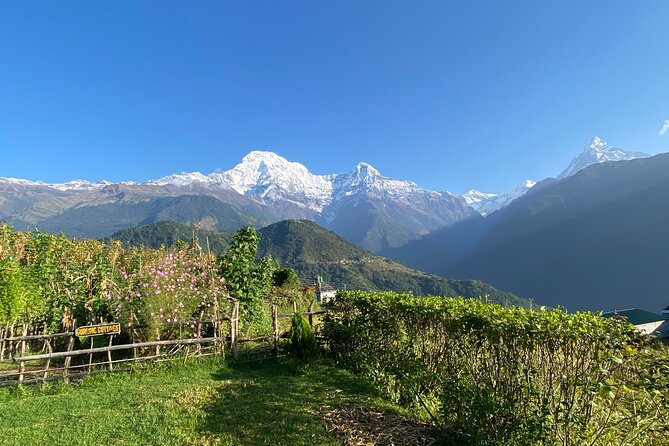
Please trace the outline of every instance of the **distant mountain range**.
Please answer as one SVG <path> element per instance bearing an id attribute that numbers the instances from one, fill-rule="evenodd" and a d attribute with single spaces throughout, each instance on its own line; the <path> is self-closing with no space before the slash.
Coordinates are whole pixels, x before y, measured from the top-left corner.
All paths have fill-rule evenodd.
<path id="1" fill-rule="evenodd" d="M 165 213 L 172 214 L 172 220 L 188 224 L 200 221 L 210 229 L 225 230 L 252 223 L 257 226 L 289 218 L 302 218 L 316 221 L 363 247 L 375 251 L 388 247 L 403 245 L 409 240 L 477 214 L 462 198 L 447 192 L 435 192 L 420 188 L 415 183 L 387 178 L 367 163 L 360 163 L 349 173 L 328 175 L 313 175 L 300 163 L 290 162 L 271 152 L 253 151 L 230 171 L 206 175 L 195 173 L 177 174 L 139 184 L 130 182 L 111 184 L 107 182 L 91 183 L 79 180 L 61 184 L 48 184 L 8 178 L 0 178 L 0 218 L 19 228 L 34 227 L 48 231 L 60 231 L 75 237 L 104 237 L 117 230 L 167 218 Z M 203 200 L 199 205 L 193 196 L 212 197 L 222 203 Z M 178 202 L 185 196 L 189 206 L 188 210 Z"/>
<path id="2" fill-rule="evenodd" d="M 175 174 L 143 183 L 125 182 L 114 184 L 103 181 L 96 184 L 79 179 L 57 185 L 12 178 L 0 178 L 0 218 L 19 228 L 36 228 L 51 232 L 63 232 L 69 236 L 101 238 L 121 229 L 163 220 L 172 220 L 186 224 L 198 223 L 201 227 L 212 230 L 233 230 L 245 225 L 261 226 L 285 219 L 308 219 L 316 222 L 364 248 L 374 252 L 401 246 L 428 233 L 499 210 L 527 192 L 535 183 L 529 180 L 508 192 L 501 194 L 485 194 L 473 190 L 463 195 L 426 190 L 409 181 L 401 181 L 385 177 L 367 163 L 360 163 L 352 170 L 344 174 L 314 175 L 301 164 L 289 161 L 271 152 L 253 151 L 243 158 L 241 163 L 227 171 L 204 175 L 198 172 Z M 647 155 L 611 147 L 596 137 L 560 176 L 565 176 L 593 163 L 637 157 Z"/>
<path id="3" fill-rule="evenodd" d="M 669 153 L 652 157 L 591 165 L 571 175 L 570 169 L 561 180 L 548 179 L 538 183 L 525 194 L 505 207 L 485 217 L 476 217 L 410 242 L 401 248 L 386 250 L 383 254 L 420 269 L 448 277 L 480 279 L 523 296 L 534 297 L 536 301 L 552 306 L 562 305 L 568 309 L 611 310 L 635 307 L 658 311 L 669 303 L 669 175 Z"/>
<path id="4" fill-rule="evenodd" d="M 409 291 L 419 295 L 460 296 L 477 298 L 486 296 L 491 301 L 509 305 L 530 306 L 529 301 L 495 288 L 478 280 L 450 280 L 434 275 L 411 269 L 397 262 L 377 256 L 354 245 L 336 234 L 321 227 L 313 222 L 305 220 L 290 220 L 272 224 L 259 230 L 261 238 L 259 256 L 272 255 L 283 266 L 294 268 L 302 279 L 308 280 L 321 275 L 327 283 L 332 283 L 342 288 L 376 291 L 381 290 L 403 292 Z M 219 254 L 226 249 L 233 232 L 201 231 L 193 232 L 194 228 L 171 222 L 159 222 L 140 227 L 121 230 L 104 241 L 121 240 L 126 246 L 141 245 L 157 248 L 161 246 L 172 247 L 179 241 L 190 242 L 195 234 L 201 246 Z"/>
<path id="5" fill-rule="evenodd" d="M 557 179 L 566 178 L 589 166 L 596 164 L 613 161 L 620 161 L 646 157 L 651 156 L 645 153 L 633 151 L 627 151 L 611 146 L 596 135 L 585 147 L 583 151 L 571 161 L 569 165 L 557 176 Z M 498 194 L 484 193 L 473 189 L 462 195 L 466 202 L 482 215 L 485 216 L 497 210 L 503 209 L 516 199 L 522 196 L 537 183 L 532 180 L 525 180 L 523 183 L 502 194 Z"/>
<path id="6" fill-rule="evenodd" d="M 662 182 L 669 181 L 666 155 L 651 156 L 616 148 L 595 136 L 558 176 L 537 182 L 528 180 L 504 194 L 493 194 L 471 190 L 463 195 L 425 190 L 414 183 L 387 178 L 367 163 L 360 163 L 352 170 L 343 174 L 314 175 L 299 163 L 291 162 L 271 152 L 252 151 L 238 165 L 225 172 L 176 174 L 143 183 L 124 182 L 116 184 L 76 180 L 58 185 L 11 178 L 0 178 L 0 219 L 22 229 L 30 227 L 77 237 L 103 238 L 121 230 L 168 220 L 210 231 L 232 231 L 249 224 L 260 228 L 285 219 L 303 219 L 313 221 L 367 250 L 446 277 L 475 278 L 551 306 L 562 305 L 570 309 L 613 309 L 644 304 L 651 311 L 666 305 L 664 258 L 658 249 L 669 248 L 667 232 L 658 225 L 665 223 L 665 210 L 669 208 Z"/>

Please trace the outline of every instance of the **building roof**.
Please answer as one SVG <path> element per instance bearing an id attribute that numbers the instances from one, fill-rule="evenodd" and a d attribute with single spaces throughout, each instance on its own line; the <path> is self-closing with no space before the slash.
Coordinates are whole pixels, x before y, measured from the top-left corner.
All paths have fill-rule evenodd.
<path id="1" fill-rule="evenodd" d="M 618 317 L 625 317 L 629 323 L 636 325 L 640 325 L 655 322 L 667 320 L 667 317 L 664 315 L 653 313 L 636 308 L 632 309 L 619 310 L 603 313 L 602 316 L 607 317 L 612 317 L 615 315 Z"/>

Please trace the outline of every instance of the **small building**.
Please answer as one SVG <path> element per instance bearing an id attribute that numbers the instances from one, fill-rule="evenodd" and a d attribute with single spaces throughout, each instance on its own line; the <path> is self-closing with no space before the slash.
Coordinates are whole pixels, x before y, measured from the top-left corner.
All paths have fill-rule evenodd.
<path id="1" fill-rule="evenodd" d="M 643 334 L 651 334 L 660 339 L 669 337 L 669 306 L 660 314 L 653 313 L 636 308 L 606 312 L 601 315 L 605 317 L 612 317 L 623 318 L 628 322 L 635 326 L 637 330 Z"/>
<path id="2" fill-rule="evenodd" d="M 314 278 L 314 286 L 315 290 L 316 298 L 319 303 L 325 303 L 335 298 L 337 291 L 335 287 L 325 283 L 322 276 L 318 276 Z"/>

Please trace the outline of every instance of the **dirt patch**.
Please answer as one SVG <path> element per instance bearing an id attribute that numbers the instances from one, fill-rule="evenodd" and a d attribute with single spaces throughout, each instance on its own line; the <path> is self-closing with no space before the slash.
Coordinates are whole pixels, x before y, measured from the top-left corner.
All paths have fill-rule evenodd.
<path id="1" fill-rule="evenodd" d="M 428 422 L 407 418 L 399 415 L 387 414 L 378 409 L 374 408 L 346 405 L 335 408 L 323 406 L 318 410 L 327 430 L 343 440 L 344 446 L 366 446 L 370 445 L 393 446 L 407 446 L 411 445 L 426 446 L 435 444 L 436 440 L 428 434 L 432 425 Z"/>

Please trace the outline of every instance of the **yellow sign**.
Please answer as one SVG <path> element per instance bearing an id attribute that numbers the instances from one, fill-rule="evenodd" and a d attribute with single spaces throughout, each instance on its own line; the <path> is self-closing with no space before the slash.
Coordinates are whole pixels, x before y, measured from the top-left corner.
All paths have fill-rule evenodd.
<path id="1" fill-rule="evenodd" d="M 75 332 L 75 336 L 81 337 L 88 336 L 104 335 L 113 334 L 120 334 L 121 330 L 120 323 L 113 323 L 109 324 L 97 325 L 89 326 L 85 326 L 76 328 Z"/>

